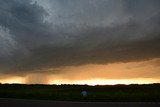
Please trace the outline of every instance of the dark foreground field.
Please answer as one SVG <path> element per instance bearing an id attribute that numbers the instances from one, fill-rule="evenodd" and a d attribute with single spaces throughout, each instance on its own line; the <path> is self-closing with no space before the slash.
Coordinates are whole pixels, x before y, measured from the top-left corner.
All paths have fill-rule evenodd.
<path id="1" fill-rule="evenodd" d="M 93 102 L 91 101 L 98 102 L 160 102 L 160 84 L 140 85 L 125 85 L 105 86 L 97 86 L 77 85 L 29 85 L 11 84 L 0 84 L 0 98 L 9 98 L 28 99 L 48 100 L 61 101 L 74 101 Z M 82 91 L 85 90 L 88 92 L 88 96 L 87 97 L 83 97 L 81 94 L 81 90 Z"/>
<path id="2" fill-rule="evenodd" d="M 5 99 L 0 98 L 0 107 L 160 107 L 160 103 L 146 102 L 74 102 L 58 101 L 52 101 L 36 100 L 30 100 L 14 99 Z"/>

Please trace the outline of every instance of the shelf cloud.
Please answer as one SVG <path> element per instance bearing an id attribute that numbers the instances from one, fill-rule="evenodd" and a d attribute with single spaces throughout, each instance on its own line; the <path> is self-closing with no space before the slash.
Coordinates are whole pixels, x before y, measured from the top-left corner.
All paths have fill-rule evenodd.
<path id="1" fill-rule="evenodd" d="M 160 56 L 160 1 L 158 0 L 11 0 L 0 0 L 0 72 L 7 74 L 24 74 L 36 72 L 47 72 L 48 69 L 53 69 L 52 73 L 58 72 L 56 69 L 61 67 L 85 65 L 90 64 L 108 64 L 122 62 L 144 61 L 159 58 Z"/>

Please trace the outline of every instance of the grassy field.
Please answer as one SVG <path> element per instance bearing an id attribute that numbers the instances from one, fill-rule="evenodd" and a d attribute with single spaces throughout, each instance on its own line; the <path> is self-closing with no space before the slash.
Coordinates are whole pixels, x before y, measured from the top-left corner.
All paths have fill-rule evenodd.
<path id="1" fill-rule="evenodd" d="M 133 102 L 133 101 L 140 102 L 138 101 L 149 102 L 147 101 L 154 102 L 160 102 L 160 84 L 139 85 L 116 85 L 112 86 L 108 85 L 104 86 L 97 86 L 77 85 L 33 85 L 15 84 L 0 84 L 0 97 L 3 98 L 13 98 L 32 99 L 36 99 L 51 100 L 70 101 L 110 101 L 115 102 L 124 101 Z M 82 91 L 85 90 L 88 92 L 88 96 L 87 97 L 83 97 L 81 94 L 81 90 Z"/>

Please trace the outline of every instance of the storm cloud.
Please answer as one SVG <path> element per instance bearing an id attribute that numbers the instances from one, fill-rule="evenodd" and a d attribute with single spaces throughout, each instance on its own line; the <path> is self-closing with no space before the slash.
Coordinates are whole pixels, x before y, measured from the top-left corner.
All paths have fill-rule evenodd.
<path id="1" fill-rule="evenodd" d="M 120 62 L 143 61 L 160 57 L 160 1 L 158 0 L 36 0 L 0 0 L 0 73 L 14 73 L 21 74 L 31 72 L 44 72 L 48 70 L 65 66 L 72 66 L 90 64 L 106 64 Z"/>

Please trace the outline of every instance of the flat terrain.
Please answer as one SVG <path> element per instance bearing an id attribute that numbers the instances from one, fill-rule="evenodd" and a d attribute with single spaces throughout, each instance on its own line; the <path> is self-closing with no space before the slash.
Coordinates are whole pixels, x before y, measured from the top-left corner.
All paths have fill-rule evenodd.
<path id="1" fill-rule="evenodd" d="M 0 107 L 160 107 L 160 103 L 146 102 L 70 102 L 56 101 L 52 101 L 36 100 L 28 100 L 12 99 L 0 98 Z"/>
<path id="2" fill-rule="evenodd" d="M 0 84 L 0 98 L 10 98 L 23 99 L 42 100 L 64 101 L 71 101 L 90 102 L 160 102 L 160 84 L 139 85 L 116 85 L 112 86 L 108 85 L 104 86 L 97 86 L 77 85 L 34 85 L 16 84 Z M 83 97 L 81 94 L 81 93 L 84 89 L 85 90 L 88 92 L 88 96 L 87 97 Z"/>

